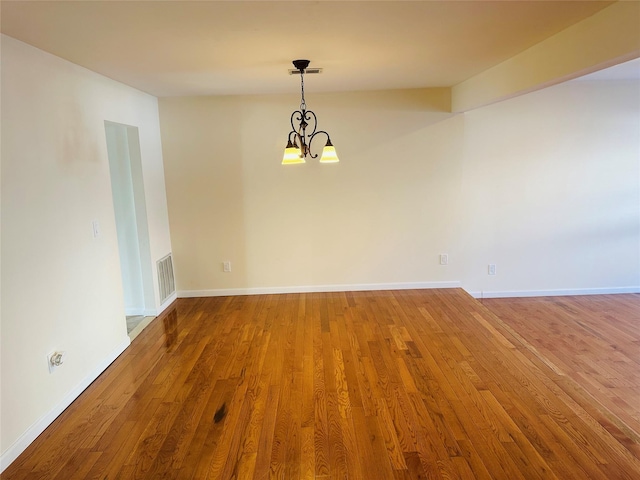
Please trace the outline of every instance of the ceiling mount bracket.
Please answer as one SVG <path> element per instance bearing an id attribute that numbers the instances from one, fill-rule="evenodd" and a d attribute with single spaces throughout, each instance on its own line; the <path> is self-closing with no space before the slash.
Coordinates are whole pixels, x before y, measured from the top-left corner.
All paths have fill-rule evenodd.
<path id="1" fill-rule="evenodd" d="M 308 66 L 310 62 L 309 60 L 301 59 L 297 60 L 295 60 L 292 62 L 296 69 L 302 71 L 304 71 Z"/>

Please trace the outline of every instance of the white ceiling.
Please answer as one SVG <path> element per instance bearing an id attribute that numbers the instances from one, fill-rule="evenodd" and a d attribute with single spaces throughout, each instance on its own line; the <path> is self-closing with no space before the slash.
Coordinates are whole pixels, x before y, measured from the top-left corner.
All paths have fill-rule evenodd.
<path id="1" fill-rule="evenodd" d="M 306 79 L 315 91 L 345 91 L 453 86 L 511 57 L 533 45 L 606 7 L 612 2 L 581 1 L 344 1 L 4 1 L 1 5 L 1 28 L 3 33 L 156 96 L 206 95 L 297 92 L 300 82 L 287 74 L 294 58 L 309 58 L 313 67 L 323 67 L 324 73 Z"/>

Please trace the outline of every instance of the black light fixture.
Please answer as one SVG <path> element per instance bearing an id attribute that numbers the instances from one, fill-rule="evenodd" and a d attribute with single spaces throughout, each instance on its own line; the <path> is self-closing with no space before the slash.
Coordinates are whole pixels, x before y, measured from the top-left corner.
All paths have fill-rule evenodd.
<path id="1" fill-rule="evenodd" d="M 292 130 L 289 134 L 282 162 L 283 165 L 300 164 L 305 162 L 305 157 L 317 158 L 318 154 L 314 155 L 311 151 L 311 144 L 316 135 L 322 134 L 326 135 L 327 140 L 322 152 L 320 163 L 337 163 L 339 160 L 337 156 L 335 148 L 332 144 L 328 132 L 321 130 L 316 132 L 317 122 L 317 118 L 314 112 L 306 109 L 304 93 L 304 74 L 310 62 L 309 60 L 293 60 L 293 64 L 296 70 L 299 70 L 301 81 L 301 100 L 300 109 L 293 112 L 291 116 L 291 122 Z M 308 128 L 312 133 L 307 133 Z M 293 122 L 299 122 L 297 126 Z M 313 122 L 312 126 L 309 122 Z"/>

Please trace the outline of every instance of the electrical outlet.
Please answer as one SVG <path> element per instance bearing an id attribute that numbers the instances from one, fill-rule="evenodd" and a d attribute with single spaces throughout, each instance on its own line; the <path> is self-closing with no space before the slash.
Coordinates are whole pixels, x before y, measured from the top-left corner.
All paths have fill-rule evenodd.
<path id="1" fill-rule="evenodd" d="M 496 265 L 494 264 L 489 264 L 488 267 L 488 275 L 496 275 Z"/>
<path id="2" fill-rule="evenodd" d="M 47 355 L 47 361 L 50 374 L 55 370 L 62 365 L 65 359 L 65 352 L 60 351 L 56 351 L 51 353 Z"/>
<path id="3" fill-rule="evenodd" d="M 439 261 L 440 265 L 448 265 L 448 254 L 444 253 L 446 254 L 440 254 L 439 257 Z"/>
<path id="4" fill-rule="evenodd" d="M 223 271 L 226 272 L 231 272 L 231 262 L 229 261 L 224 261 L 223 264 Z"/>

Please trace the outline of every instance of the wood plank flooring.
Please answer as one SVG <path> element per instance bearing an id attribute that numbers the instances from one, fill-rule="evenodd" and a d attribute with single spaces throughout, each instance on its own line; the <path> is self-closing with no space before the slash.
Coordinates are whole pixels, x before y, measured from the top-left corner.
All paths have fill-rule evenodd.
<path id="1" fill-rule="evenodd" d="M 564 389 L 585 397 L 608 416 L 610 421 L 637 443 L 628 445 L 639 458 L 638 444 L 640 437 L 640 294 L 628 295 L 601 295 L 585 297 L 550 297 L 483 300 L 483 304 L 503 321 L 529 350 L 545 360 L 548 365 L 563 376 Z"/>
<path id="2" fill-rule="evenodd" d="M 182 299 L 144 330 L 131 346 L 8 468 L 2 479 L 277 479 L 559 479 L 640 479 L 640 295 L 599 297 L 597 305 L 589 303 L 590 297 L 544 301 L 512 299 L 478 302 L 459 289 L 431 290 L 298 294 Z"/>

